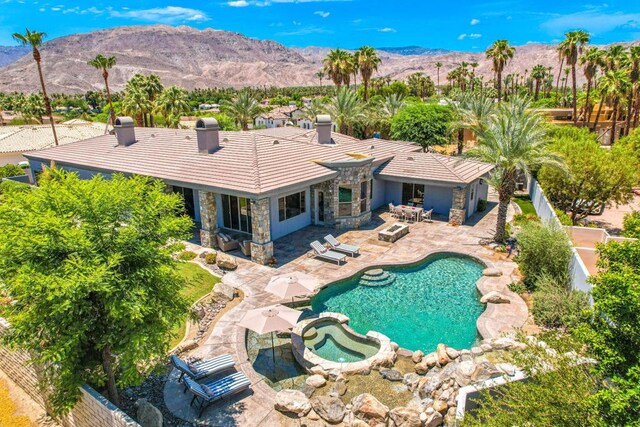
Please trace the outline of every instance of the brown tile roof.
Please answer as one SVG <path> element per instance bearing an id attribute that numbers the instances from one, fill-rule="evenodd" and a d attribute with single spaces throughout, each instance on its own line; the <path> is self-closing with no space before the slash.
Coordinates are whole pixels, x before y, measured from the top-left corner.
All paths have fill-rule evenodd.
<path id="1" fill-rule="evenodd" d="M 36 150 L 54 146 L 53 133 L 50 124 L 45 125 L 31 125 L 9 126 L 0 127 L 0 153 L 7 153 L 14 152 L 18 153 Z M 105 124 L 88 122 L 74 122 L 66 123 L 56 124 L 56 132 L 58 139 L 60 145 L 71 143 L 104 134 L 105 130 Z"/>

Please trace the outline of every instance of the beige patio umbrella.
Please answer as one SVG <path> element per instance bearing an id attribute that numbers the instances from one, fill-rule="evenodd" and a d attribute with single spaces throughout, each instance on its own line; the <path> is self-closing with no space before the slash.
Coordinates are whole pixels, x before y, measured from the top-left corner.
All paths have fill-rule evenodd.
<path id="1" fill-rule="evenodd" d="M 249 310 L 239 322 L 240 326 L 251 330 L 259 334 L 271 333 L 272 353 L 275 366 L 275 352 L 274 347 L 273 332 L 288 330 L 294 326 L 303 312 L 285 306 L 280 304 Z"/>
<path id="2" fill-rule="evenodd" d="M 318 284 L 318 280 L 313 276 L 300 272 L 292 272 L 292 273 L 280 275 L 272 277 L 265 289 L 267 291 L 281 298 L 291 298 L 293 303 L 294 297 L 299 296 L 306 295 L 314 291 Z"/>

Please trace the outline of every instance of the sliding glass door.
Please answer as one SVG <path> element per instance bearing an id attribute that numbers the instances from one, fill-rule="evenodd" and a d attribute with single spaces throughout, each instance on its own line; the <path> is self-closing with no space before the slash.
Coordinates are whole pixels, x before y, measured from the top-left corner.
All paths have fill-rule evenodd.
<path id="1" fill-rule="evenodd" d="M 406 183 L 402 183 L 402 204 L 405 205 L 411 203 L 415 205 L 422 205 L 424 201 L 424 185 L 418 184 Z"/>
<path id="2" fill-rule="evenodd" d="M 248 233 L 252 233 L 250 199 L 227 195 L 221 195 L 222 201 L 223 227 L 229 229 L 240 231 Z"/>

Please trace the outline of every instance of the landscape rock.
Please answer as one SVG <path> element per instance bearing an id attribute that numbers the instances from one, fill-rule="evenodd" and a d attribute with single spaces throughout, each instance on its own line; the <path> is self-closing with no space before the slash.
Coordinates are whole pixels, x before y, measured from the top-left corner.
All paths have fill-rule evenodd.
<path id="1" fill-rule="evenodd" d="M 274 406 L 276 410 L 283 412 L 288 412 L 303 416 L 307 414 L 311 409 L 311 405 L 308 398 L 301 391 L 289 389 L 283 389 L 276 394 Z"/>
<path id="2" fill-rule="evenodd" d="M 496 365 L 496 368 L 500 371 L 510 376 L 514 376 L 515 375 L 517 371 L 517 367 L 515 365 L 508 363 L 500 363 Z"/>
<path id="3" fill-rule="evenodd" d="M 217 300 L 230 301 L 234 299 L 235 293 L 235 288 L 223 282 L 218 282 L 213 288 L 212 292 L 212 296 Z"/>
<path id="4" fill-rule="evenodd" d="M 372 427 L 375 426 L 385 426 L 389 410 L 389 408 L 377 400 L 373 395 L 366 393 L 354 397 L 351 401 L 353 414 L 356 418 L 366 422 Z"/>
<path id="5" fill-rule="evenodd" d="M 326 378 L 327 378 L 328 374 L 327 373 L 321 366 L 317 365 L 312 367 L 308 370 L 313 374 L 316 374 L 321 375 Z"/>
<path id="6" fill-rule="evenodd" d="M 424 422 L 424 427 L 437 427 L 441 425 L 442 425 L 443 420 L 443 416 L 439 412 L 435 411 L 429 415 L 427 415 L 427 419 Z"/>
<path id="7" fill-rule="evenodd" d="M 481 344 L 480 347 L 481 349 L 484 353 L 489 352 L 493 350 L 492 346 L 489 344 Z"/>
<path id="8" fill-rule="evenodd" d="M 341 400 L 336 397 L 320 396 L 312 398 L 310 402 L 313 409 L 322 419 L 331 424 L 341 423 L 346 413 L 345 406 Z"/>
<path id="9" fill-rule="evenodd" d="M 444 414 L 446 413 L 448 409 L 448 405 L 446 401 L 440 400 L 438 399 L 433 402 L 433 409 L 437 412 Z"/>
<path id="10" fill-rule="evenodd" d="M 440 366 L 447 364 L 450 360 L 449 357 L 447 353 L 447 349 L 445 345 L 441 343 L 437 345 L 436 353 L 437 355 L 437 360 Z"/>
<path id="11" fill-rule="evenodd" d="M 419 363 L 421 362 L 424 355 L 424 353 L 420 350 L 416 350 L 412 355 L 412 361 L 415 363 Z"/>
<path id="12" fill-rule="evenodd" d="M 320 420 L 320 416 L 312 409 L 306 416 L 309 420 L 316 421 Z"/>
<path id="13" fill-rule="evenodd" d="M 483 270 L 483 276 L 492 277 L 497 277 L 502 276 L 502 272 L 500 269 L 494 268 L 487 268 Z"/>
<path id="14" fill-rule="evenodd" d="M 499 304 L 510 303 L 510 301 L 507 297 L 496 291 L 491 291 L 481 297 L 480 302 L 484 304 L 489 303 Z"/>
<path id="15" fill-rule="evenodd" d="M 496 368 L 497 367 L 488 361 L 484 361 L 476 365 L 473 373 L 471 376 L 471 381 L 474 382 L 484 381 L 488 379 L 498 377 L 502 375 L 502 372 Z"/>
<path id="16" fill-rule="evenodd" d="M 161 411 L 150 403 L 145 399 L 144 398 L 136 400 L 136 416 L 139 424 L 143 427 L 163 427 L 163 417 Z"/>
<path id="17" fill-rule="evenodd" d="M 451 426 L 455 425 L 456 415 L 456 410 L 454 407 L 450 407 L 446 415 L 444 420 L 444 424 L 449 426 L 450 424 Z"/>
<path id="18" fill-rule="evenodd" d="M 315 392 L 316 390 L 316 388 L 307 384 L 306 384 L 300 388 L 300 390 L 307 398 L 311 398 Z"/>
<path id="19" fill-rule="evenodd" d="M 406 373 L 403 379 L 403 382 L 407 387 L 410 391 L 414 391 L 416 388 L 421 378 L 418 374 L 414 373 Z"/>
<path id="20" fill-rule="evenodd" d="M 474 356 L 478 356 L 484 354 L 484 351 L 479 347 L 472 347 L 471 350 L 471 354 Z"/>
<path id="21" fill-rule="evenodd" d="M 223 252 L 219 252 L 217 255 L 216 264 L 219 268 L 226 270 L 235 270 L 237 267 L 237 262 L 234 257 Z"/>
<path id="22" fill-rule="evenodd" d="M 317 374 L 313 375 L 312 375 L 305 380 L 306 384 L 315 388 L 319 388 L 324 386 L 327 382 L 325 378 L 321 375 Z"/>
<path id="23" fill-rule="evenodd" d="M 459 364 L 454 374 L 455 380 L 459 386 L 467 386 L 472 382 L 471 378 L 476 368 L 476 364 L 470 360 L 468 361 L 464 361 Z"/>
<path id="24" fill-rule="evenodd" d="M 447 355 L 448 355 L 451 360 L 455 359 L 459 357 L 460 353 L 459 351 L 453 348 L 449 347 L 446 348 Z"/>
<path id="25" fill-rule="evenodd" d="M 516 348 L 519 343 L 513 339 L 509 337 L 503 337 L 493 340 L 492 345 L 493 348 L 499 350 L 506 350 Z"/>
<path id="26" fill-rule="evenodd" d="M 337 395 L 342 396 L 347 393 L 347 386 L 346 381 L 342 380 L 337 380 L 339 381 L 336 381 L 333 387 L 333 389 Z"/>
<path id="27" fill-rule="evenodd" d="M 380 370 L 381 377 L 390 381 L 402 381 L 404 377 L 403 377 L 402 373 L 394 369 L 386 369 L 386 368 Z"/>
<path id="28" fill-rule="evenodd" d="M 390 423 L 391 426 L 400 427 L 421 427 L 420 412 L 415 409 L 407 407 L 396 407 L 389 412 L 389 417 L 392 423 Z"/>

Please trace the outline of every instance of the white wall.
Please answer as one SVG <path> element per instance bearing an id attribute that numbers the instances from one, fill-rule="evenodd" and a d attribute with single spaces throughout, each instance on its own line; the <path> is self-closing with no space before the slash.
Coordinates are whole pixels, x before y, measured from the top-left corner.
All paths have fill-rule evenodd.
<path id="1" fill-rule="evenodd" d="M 303 191 L 305 191 L 305 204 L 306 208 L 304 213 L 284 221 L 280 222 L 279 218 L 278 199 L 287 195 L 299 192 L 304 190 L 292 191 L 276 196 L 270 198 L 271 239 L 273 240 L 277 239 L 311 224 L 311 200 L 309 187 Z"/>
<path id="2" fill-rule="evenodd" d="M 486 200 L 488 195 L 488 184 L 483 180 L 483 184 L 480 184 L 480 178 L 472 183 L 468 187 L 466 204 L 467 214 L 467 218 L 474 214 L 477 210 L 478 201 L 482 199 Z M 474 197 L 472 201 L 471 198 L 472 188 L 474 191 Z"/>
<path id="3" fill-rule="evenodd" d="M 0 167 L 9 164 L 17 164 L 23 161 L 24 161 L 28 160 L 22 156 L 21 153 L 12 152 L 10 153 L 0 153 Z"/>

